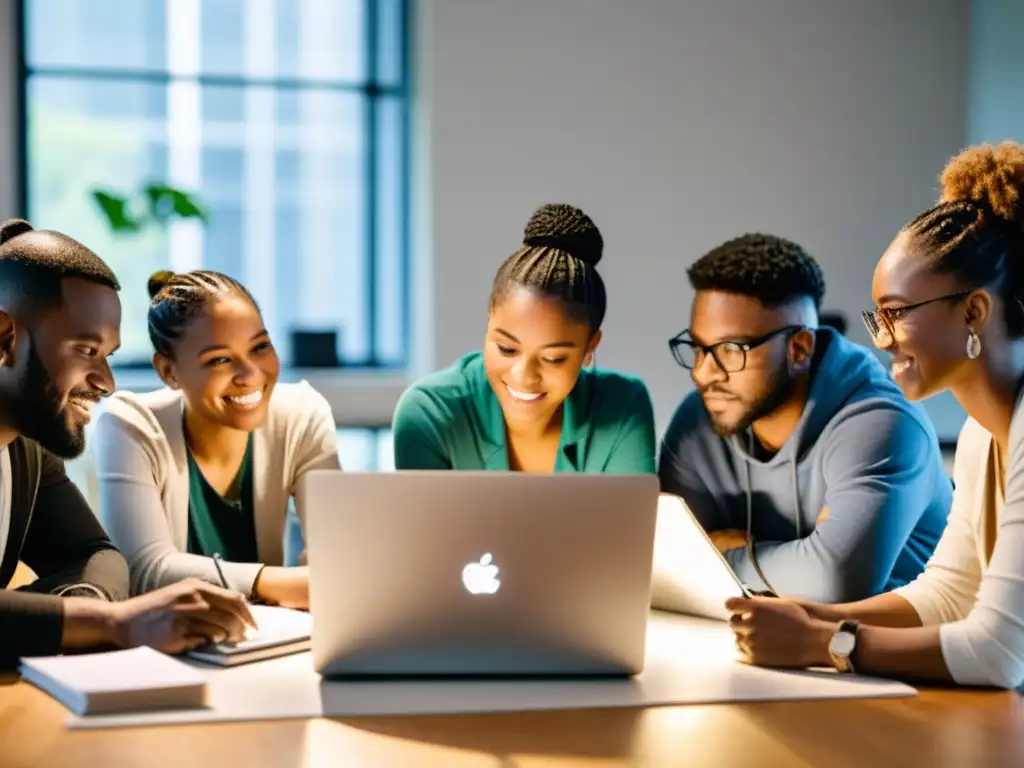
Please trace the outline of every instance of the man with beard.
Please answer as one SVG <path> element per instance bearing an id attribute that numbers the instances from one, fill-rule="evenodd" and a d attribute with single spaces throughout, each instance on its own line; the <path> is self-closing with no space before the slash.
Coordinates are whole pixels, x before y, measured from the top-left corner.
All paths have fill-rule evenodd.
<path id="1" fill-rule="evenodd" d="M 192 580 L 128 600 L 128 567 L 102 529 L 82 495 L 67 477 L 61 460 L 77 457 L 85 447 L 85 427 L 95 404 L 114 389 L 108 358 L 119 345 L 120 305 L 117 280 L 107 265 L 81 244 L 59 233 L 36 231 L 25 221 L 16 220 L 0 225 L 0 668 L 13 666 L 23 656 L 56 654 L 65 651 L 146 645 L 173 653 L 207 642 L 241 638 L 252 617 L 241 594 Z M 22 590 L 6 589 L 20 560 L 40 577 Z"/>
<path id="2" fill-rule="evenodd" d="M 677 363 L 691 371 L 697 390 L 685 398 L 674 415 L 662 444 L 659 466 L 662 491 L 682 497 L 743 583 L 755 590 L 828 602 L 857 600 L 907 584 L 922 571 L 944 529 L 953 494 L 933 428 L 921 409 L 908 402 L 873 355 L 831 329 L 818 326 L 818 310 L 826 287 L 818 264 L 798 244 L 770 235 L 748 234 L 723 244 L 698 260 L 687 272 L 695 294 L 690 327 L 669 342 Z"/>

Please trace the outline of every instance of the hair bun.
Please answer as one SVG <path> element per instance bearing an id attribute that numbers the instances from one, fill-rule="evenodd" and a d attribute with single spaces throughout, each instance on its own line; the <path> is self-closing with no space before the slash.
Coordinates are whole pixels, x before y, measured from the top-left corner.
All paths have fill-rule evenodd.
<path id="1" fill-rule="evenodd" d="M 154 272 L 148 279 L 147 288 L 151 299 L 155 297 L 175 276 L 174 271 L 165 270 Z"/>
<path id="2" fill-rule="evenodd" d="M 547 204 L 539 208 L 531 217 L 524 230 L 524 244 L 530 246 L 545 246 L 557 248 L 567 252 L 581 261 L 595 267 L 603 256 L 603 239 L 599 230 L 587 214 L 577 208 L 567 204 Z"/>
<path id="3" fill-rule="evenodd" d="M 18 236 L 27 232 L 33 231 L 33 226 L 27 221 L 23 219 L 11 219 L 0 225 L 0 245 Z"/>
<path id="4" fill-rule="evenodd" d="M 1001 219 L 1024 232 L 1024 147 L 1017 142 L 1005 141 L 997 146 L 987 144 L 966 148 L 948 163 L 941 176 L 942 193 L 940 202 L 968 201 L 988 209 Z"/>

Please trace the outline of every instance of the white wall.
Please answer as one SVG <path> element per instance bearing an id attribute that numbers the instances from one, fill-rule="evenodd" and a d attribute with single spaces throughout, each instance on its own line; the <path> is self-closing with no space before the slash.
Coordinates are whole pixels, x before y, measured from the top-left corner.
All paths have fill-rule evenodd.
<path id="1" fill-rule="evenodd" d="M 856 340 L 867 341 L 858 312 L 870 305 L 870 278 L 876 260 L 902 223 L 932 203 L 941 166 L 964 143 L 968 32 L 967 0 L 633 0 L 434 0 L 422 6 L 419 78 L 430 95 L 429 105 L 435 365 L 444 365 L 482 341 L 489 284 L 499 263 L 517 247 L 525 220 L 539 203 L 569 201 L 589 212 L 606 235 L 603 269 L 611 300 L 598 364 L 640 374 L 651 388 L 661 426 L 691 384 L 669 355 L 666 340 L 687 325 L 691 297 L 685 267 L 712 246 L 748 230 L 765 230 L 798 240 L 820 260 L 829 282 L 825 305 L 846 312 Z M 955 436 L 960 420 L 941 403 L 932 405 L 943 437 Z"/>
<path id="2" fill-rule="evenodd" d="M 15 9 L 16 0 L 0 0 L 0 221 L 4 220 L 18 214 L 16 204 L 18 183 L 16 154 L 18 119 L 15 109 L 17 84 Z"/>
<path id="3" fill-rule="evenodd" d="M 1024 3 L 1019 0 L 975 0 L 972 6 L 970 55 L 968 137 L 970 143 L 997 142 L 1006 139 L 1024 141 L 1024 40 Z"/>

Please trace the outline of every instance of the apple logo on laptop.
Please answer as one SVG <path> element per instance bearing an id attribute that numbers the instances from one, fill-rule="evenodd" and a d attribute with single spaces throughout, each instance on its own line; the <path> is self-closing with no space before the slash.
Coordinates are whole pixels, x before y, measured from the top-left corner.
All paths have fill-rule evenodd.
<path id="1" fill-rule="evenodd" d="M 492 553 L 485 553 L 478 562 L 472 562 L 466 565 L 462 572 L 462 580 L 467 590 L 473 595 L 491 595 L 497 592 L 501 583 L 497 576 L 499 568 L 492 563 Z"/>

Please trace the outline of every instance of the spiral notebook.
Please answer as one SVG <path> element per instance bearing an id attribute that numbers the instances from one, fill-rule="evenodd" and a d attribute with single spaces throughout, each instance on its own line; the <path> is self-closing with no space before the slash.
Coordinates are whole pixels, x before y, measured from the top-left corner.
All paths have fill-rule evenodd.
<path id="1" fill-rule="evenodd" d="M 251 605 L 250 609 L 258 626 L 257 630 L 250 630 L 245 640 L 232 643 L 221 643 L 202 646 L 186 653 L 188 658 L 220 666 L 232 666 L 309 650 L 311 642 L 312 618 L 309 613 L 275 606 Z"/>

